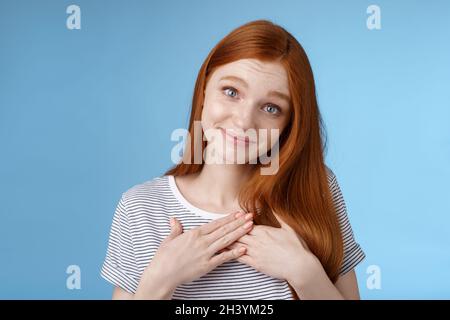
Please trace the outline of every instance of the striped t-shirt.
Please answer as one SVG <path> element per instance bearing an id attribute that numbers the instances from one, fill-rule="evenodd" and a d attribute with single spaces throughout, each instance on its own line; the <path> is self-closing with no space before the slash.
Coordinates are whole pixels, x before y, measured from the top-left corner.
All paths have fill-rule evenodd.
<path id="1" fill-rule="evenodd" d="M 218 218 L 224 217 L 224 214 L 209 212 L 196 207 L 186 200 L 179 190 L 173 175 L 163 175 L 133 187 L 123 193 L 115 211 L 110 232 L 108 248 L 101 272 L 102 277 L 114 285 L 121 288 L 130 293 L 135 293 L 142 274 L 154 255 L 162 241 L 167 237 L 170 232 L 169 217 L 176 217 L 182 225 L 184 232 Z M 277 279 L 257 271 L 251 267 L 236 260 L 231 260 L 217 267 L 213 270 L 192 282 L 181 284 L 174 291 L 172 299 L 286 299 L 291 300 L 293 297 L 286 281 Z M 328 167 L 328 181 L 337 210 L 339 220 L 343 234 L 344 250 L 344 257 L 340 272 L 340 276 L 351 270 L 365 258 L 364 252 L 354 238 L 353 232 L 347 216 L 346 207 L 336 177 Z"/>

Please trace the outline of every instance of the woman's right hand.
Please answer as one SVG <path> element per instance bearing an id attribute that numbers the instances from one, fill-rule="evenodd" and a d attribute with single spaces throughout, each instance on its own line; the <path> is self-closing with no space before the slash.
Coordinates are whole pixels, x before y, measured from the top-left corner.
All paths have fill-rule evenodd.
<path id="1" fill-rule="evenodd" d="M 245 253 L 245 247 L 229 250 L 223 250 L 252 229 L 254 216 L 250 213 L 246 214 L 240 212 L 230 214 L 224 217 L 195 228 L 184 233 L 180 222 L 174 218 L 171 219 L 171 233 L 163 241 L 148 266 L 145 270 L 138 288 L 139 294 L 152 291 L 157 287 L 161 291 L 163 296 L 171 295 L 177 286 L 197 279 L 223 263 L 239 257 Z"/>

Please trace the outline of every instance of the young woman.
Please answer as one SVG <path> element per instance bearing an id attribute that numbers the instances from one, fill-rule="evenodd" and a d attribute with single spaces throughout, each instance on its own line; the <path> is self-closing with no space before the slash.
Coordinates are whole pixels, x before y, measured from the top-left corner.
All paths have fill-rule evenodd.
<path id="1" fill-rule="evenodd" d="M 335 175 L 324 163 L 324 142 L 321 119 L 316 99 L 313 74 L 307 56 L 298 41 L 283 28 L 268 21 L 258 19 L 234 30 L 214 47 L 200 69 L 194 91 L 188 136 L 195 136 L 195 124 L 200 122 L 202 138 L 187 139 L 183 160 L 161 176 L 133 187 L 123 194 L 114 215 L 107 253 L 101 275 L 115 286 L 114 299 L 360 299 L 354 268 L 366 256 L 354 238 L 343 198 Z M 260 170 L 273 165 L 258 160 L 267 149 L 278 160 L 276 170 L 271 174 L 262 174 Z M 251 137 L 243 132 L 261 129 L 279 133 L 275 136 L 259 135 Z M 246 150 L 244 164 L 234 160 L 238 150 Z M 203 156 L 200 163 L 194 159 L 199 147 Z M 216 152 L 202 152 L 214 145 Z"/>

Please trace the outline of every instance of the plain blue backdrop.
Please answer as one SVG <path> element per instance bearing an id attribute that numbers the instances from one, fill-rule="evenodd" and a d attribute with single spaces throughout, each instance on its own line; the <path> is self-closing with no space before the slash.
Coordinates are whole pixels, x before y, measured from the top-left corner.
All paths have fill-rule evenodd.
<path id="1" fill-rule="evenodd" d="M 362 299 L 450 298 L 450 195 L 448 184 L 450 173 L 450 7 L 449 1 L 210 1 L 8 1 L 0 0 L 0 298 L 110 299 L 112 287 L 98 275 L 104 258 L 113 213 L 122 192 L 134 185 L 160 175 L 171 166 L 170 153 L 175 143 L 170 140 L 171 131 L 188 125 L 191 97 L 198 70 L 211 48 L 231 30 L 248 21 L 264 18 L 282 25 L 298 39 L 308 54 L 315 74 L 319 103 L 328 131 L 327 163 L 335 172 L 342 189 L 356 238 L 368 257 L 356 268 Z M 69 290 L 66 286 L 66 267 L 74 264 L 81 267 L 81 290 Z M 381 30 L 369 30 L 366 25 L 367 7 L 372 4 L 381 7 Z M 71 3 L 81 7 L 81 30 L 68 30 L 66 9 Z M 374 264 L 381 270 L 381 289 L 367 288 L 367 269 Z"/>

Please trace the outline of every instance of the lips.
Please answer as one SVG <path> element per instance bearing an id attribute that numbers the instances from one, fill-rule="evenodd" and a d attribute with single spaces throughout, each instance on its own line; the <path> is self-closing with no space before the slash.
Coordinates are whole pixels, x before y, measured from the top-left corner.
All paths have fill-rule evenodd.
<path id="1" fill-rule="evenodd" d="M 243 136 L 237 136 L 230 133 L 230 130 L 225 130 L 225 129 L 220 127 L 219 129 L 226 135 L 233 139 L 241 142 L 246 144 L 253 143 L 253 141 L 250 141 L 249 137 L 247 136 L 241 137 Z"/>

